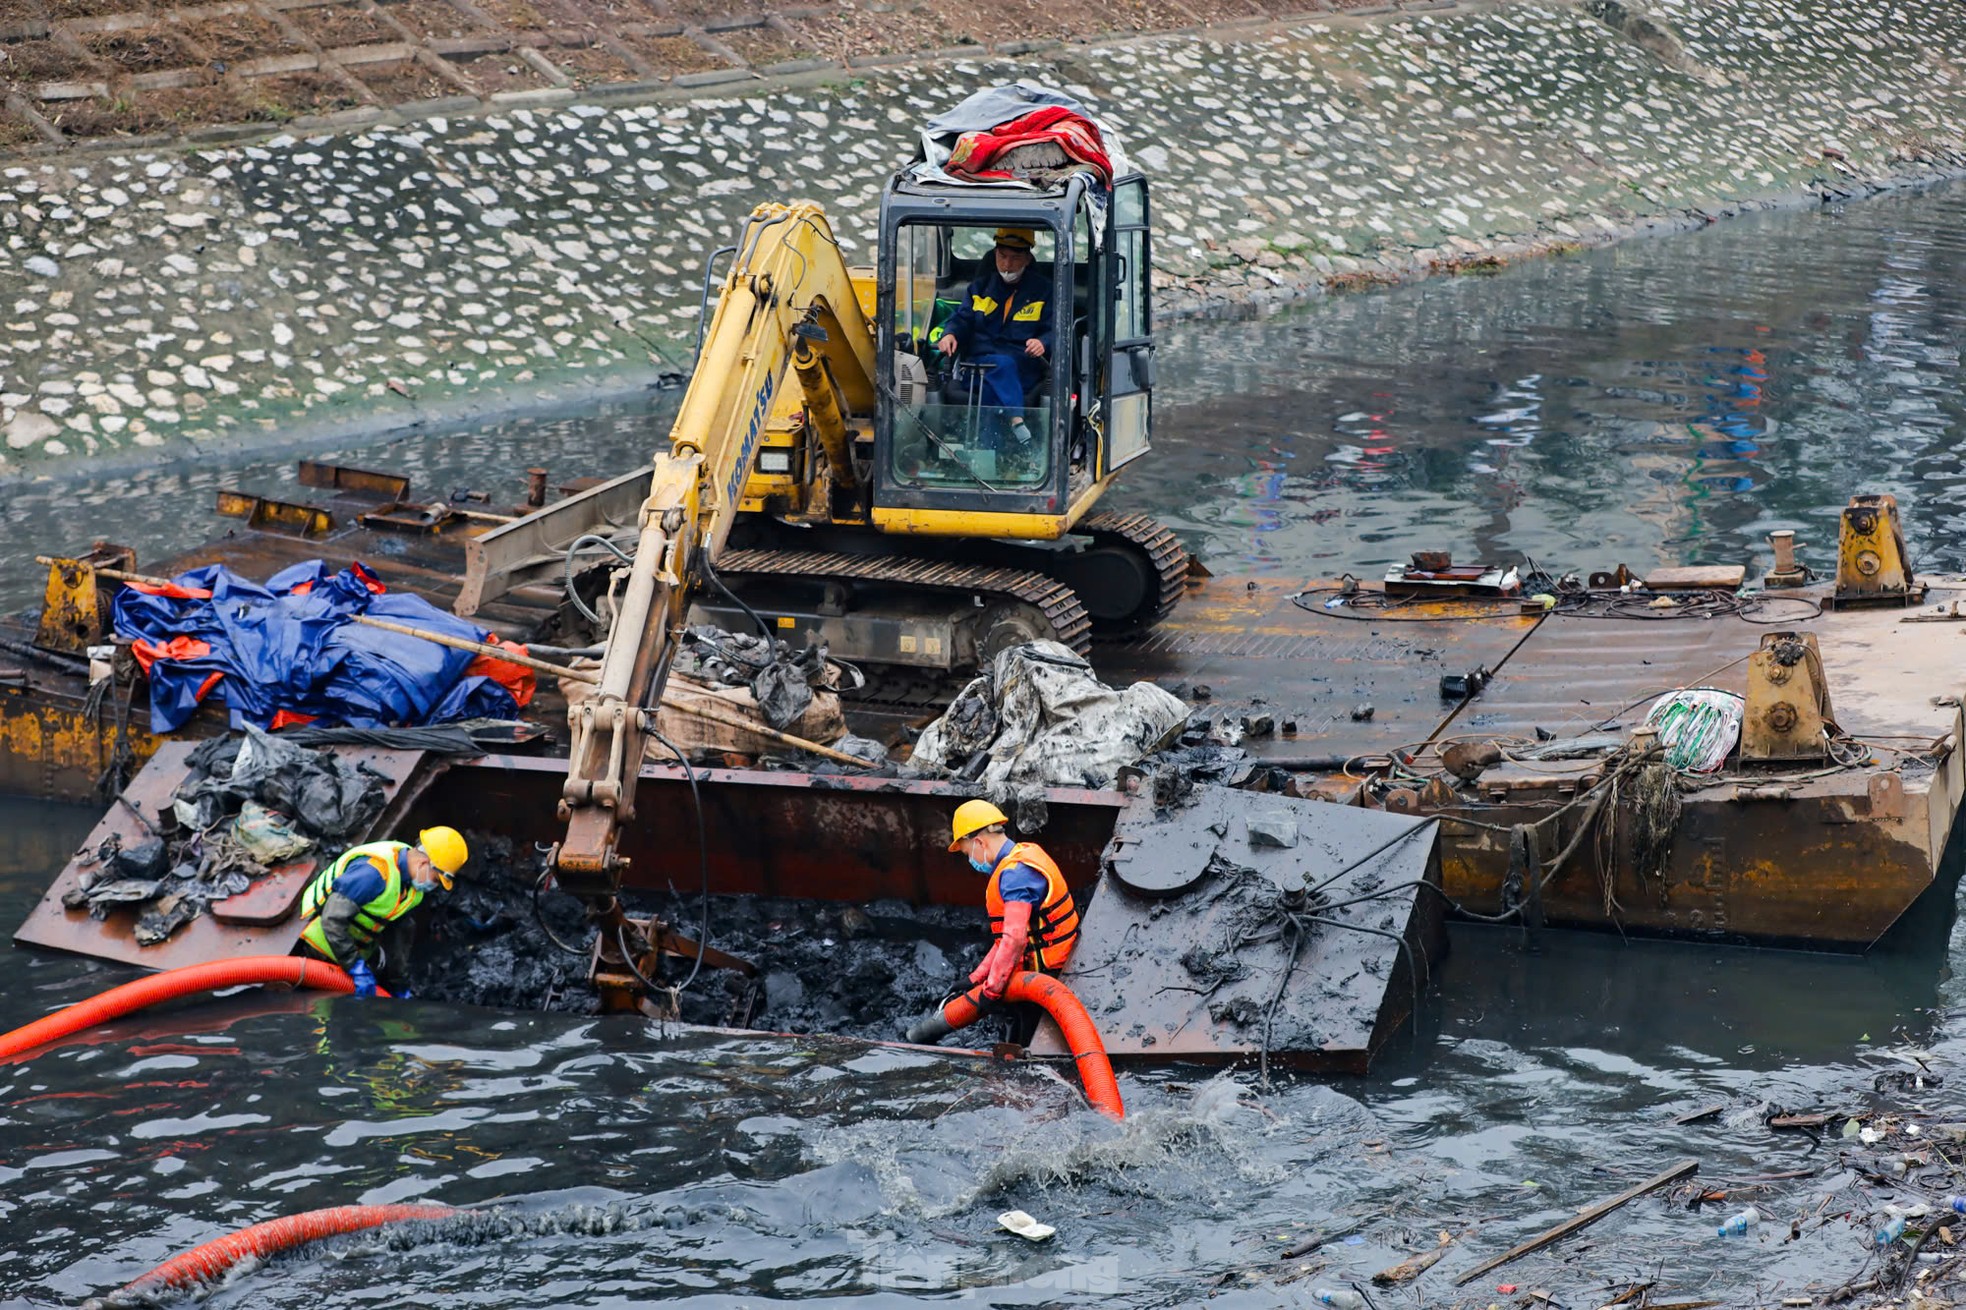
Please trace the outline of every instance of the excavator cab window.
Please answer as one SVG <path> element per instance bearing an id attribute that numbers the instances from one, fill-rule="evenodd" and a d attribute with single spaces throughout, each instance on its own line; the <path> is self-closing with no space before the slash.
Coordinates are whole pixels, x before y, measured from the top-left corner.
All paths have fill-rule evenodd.
<path id="1" fill-rule="evenodd" d="M 1068 271 L 1064 286 L 1057 285 L 1057 239 L 1050 229 L 910 221 L 899 229 L 896 247 L 894 329 L 898 402 L 890 450 L 891 474 L 899 481 L 925 489 L 1033 490 L 1052 482 L 1055 359 L 1061 343 L 1071 349 L 1075 290 Z"/>

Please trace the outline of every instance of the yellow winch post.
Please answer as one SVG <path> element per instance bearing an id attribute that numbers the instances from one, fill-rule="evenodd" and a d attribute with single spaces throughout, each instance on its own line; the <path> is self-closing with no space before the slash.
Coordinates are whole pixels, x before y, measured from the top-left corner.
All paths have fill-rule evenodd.
<path id="1" fill-rule="evenodd" d="M 1816 638 L 1810 633 L 1781 632 L 1764 634 L 1759 648 L 1749 656 L 1746 699 L 1741 732 L 1740 759 L 1744 762 L 1814 760 L 1828 757 L 1827 730 L 1834 722 L 1829 693 Z"/>
<path id="2" fill-rule="evenodd" d="M 1840 522 L 1837 576 L 1833 600 L 1837 606 L 1871 604 L 1909 604 L 1922 600 L 1927 588 L 1915 580 L 1910 567 L 1895 496 L 1883 494 L 1852 495 Z"/>
<path id="3" fill-rule="evenodd" d="M 82 656 L 90 645 L 100 644 L 111 629 L 110 607 L 113 591 L 95 574 L 98 567 L 130 572 L 136 568 L 136 552 L 98 540 L 87 554 L 74 559 L 56 559 L 50 563 L 42 611 L 33 645 L 46 650 Z"/>

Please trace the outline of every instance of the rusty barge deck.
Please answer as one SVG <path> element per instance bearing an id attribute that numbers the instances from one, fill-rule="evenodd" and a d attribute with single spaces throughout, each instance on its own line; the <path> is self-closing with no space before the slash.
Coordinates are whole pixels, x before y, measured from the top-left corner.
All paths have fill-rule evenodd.
<path id="1" fill-rule="evenodd" d="M 1921 606 L 1814 610 L 1827 588 L 1782 592 L 1781 611 L 1806 623 L 1732 617 L 1643 620 L 1453 610 L 1416 617 L 1350 618 L 1293 603 L 1306 584 L 1265 579 L 1211 579 L 1151 638 L 1098 652 L 1108 682 L 1144 677 L 1208 685 L 1217 703 L 1261 706 L 1297 730 L 1242 742 L 1257 759 L 1290 771 L 1304 791 L 1349 803 L 1441 818 L 1443 878 L 1447 893 L 1465 910 L 1492 917 L 1510 908 L 1510 829 L 1548 815 L 1604 781 L 1606 759 L 1532 759 L 1538 745 L 1507 752 L 1464 779 L 1447 768 L 1442 754 L 1458 743 L 1511 742 L 1561 746 L 1566 739 L 1628 736 L 1657 694 L 1694 685 L 1746 692 L 1750 657 L 1769 633 L 1790 628 L 1815 635 L 1837 722 L 1855 745 L 1849 759 L 1732 766 L 1711 777 L 1686 780 L 1668 849 L 1643 860 L 1630 814 L 1622 811 L 1541 889 L 1540 915 L 1546 924 L 1748 943 L 1863 951 L 1939 882 L 1966 783 L 1961 754 L 1966 578 L 1925 578 L 1930 589 Z M 1441 680 L 1486 672 L 1485 686 L 1467 699 L 1442 697 Z M 1562 821 L 1546 837 L 1545 859 L 1577 833 Z"/>
<path id="2" fill-rule="evenodd" d="M 1144 638 L 1096 647 L 1095 661 L 1108 683 L 1150 678 L 1195 696 L 1200 712 L 1273 717 L 1279 730 L 1246 738 L 1257 787 L 1438 822 L 1440 872 L 1448 898 L 1475 915 L 1708 939 L 1864 950 L 1938 882 L 1966 779 L 1958 751 L 1966 676 L 1956 655 L 1966 579 L 1932 578 L 1919 606 L 1820 609 L 1828 586 L 1780 592 L 1781 602 L 1755 614 L 1686 608 L 1681 618 L 1519 612 L 1518 606 L 1448 600 L 1376 612 L 1328 604 L 1339 588 L 1296 580 L 1223 577 L 1198 580 L 1173 616 Z M 1633 781 L 1608 752 L 1567 759 L 1555 747 L 1600 737 L 1625 742 L 1655 694 L 1697 684 L 1741 692 L 1764 636 L 1788 628 L 1813 637 L 1847 748 L 1835 759 L 1738 766 L 1680 784 L 1667 833 L 1646 830 L 1630 793 L 1603 807 L 1578 802 Z M 140 686 L 91 698 L 79 647 L 31 616 L 0 623 L 0 792 L 88 802 L 154 752 Z M 464 514 L 425 523 L 382 502 L 408 489 L 373 486 L 330 470 L 318 505 L 232 504 L 245 523 L 223 538 L 171 560 L 140 562 L 145 572 L 170 573 L 216 561 L 257 577 L 303 559 L 369 560 L 391 581 L 449 608 L 463 587 L 463 557 L 489 516 Z M 536 582 L 482 606 L 477 619 L 521 642 L 546 631 L 558 608 L 557 586 Z M 862 702 L 855 712 L 863 732 L 921 716 L 919 693 Z M 552 732 L 562 727 L 550 701 L 534 714 Z M 1491 757 L 1455 758 L 1457 747 L 1494 745 Z M 219 731 L 217 716 L 200 716 L 189 733 Z"/>

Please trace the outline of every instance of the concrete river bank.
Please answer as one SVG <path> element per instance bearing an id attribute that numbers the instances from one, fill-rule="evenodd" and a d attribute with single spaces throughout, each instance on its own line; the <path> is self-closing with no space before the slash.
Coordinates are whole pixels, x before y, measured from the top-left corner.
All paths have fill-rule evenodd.
<path id="1" fill-rule="evenodd" d="M 880 179 L 911 147 L 920 118 L 977 85 L 1023 75 L 1073 89 L 1113 122 L 1155 184 L 1162 316 L 1241 313 L 1338 287 L 1475 267 L 1701 223 L 1754 208 L 1931 179 L 1957 169 L 1966 140 L 1966 16 L 1950 5 L 1863 12 L 1822 0 L 1725 0 L 1652 6 L 1475 3 L 1049 49 L 1017 59 L 958 60 L 770 78 L 738 94 L 723 86 L 651 100 L 380 121 L 356 130 L 177 151 L 92 152 L 0 163 L 0 478 L 88 464 L 123 467 L 173 454 L 207 457 L 269 441 L 308 443 L 636 392 L 687 361 L 704 261 L 758 200 L 812 197 L 827 204 L 849 252 L 863 255 Z"/>

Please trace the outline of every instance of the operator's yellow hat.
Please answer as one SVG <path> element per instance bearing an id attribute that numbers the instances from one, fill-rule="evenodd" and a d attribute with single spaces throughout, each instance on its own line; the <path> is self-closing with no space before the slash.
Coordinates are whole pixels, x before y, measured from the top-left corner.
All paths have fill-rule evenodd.
<path id="1" fill-rule="evenodd" d="M 967 837 L 994 825 L 1007 824 L 1008 820 L 1001 810 L 987 800 L 975 799 L 962 803 L 954 813 L 952 821 L 952 841 L 948 849 L 953 853 Z"/>
<path id="2" fill-rule="evenodd" d="M 1003 227 L 995 231 L 995 242 L 997 246 L 1030 252 L 1035 246 L 1035 234 L 1033 229 L 1025 228 Z"/>

